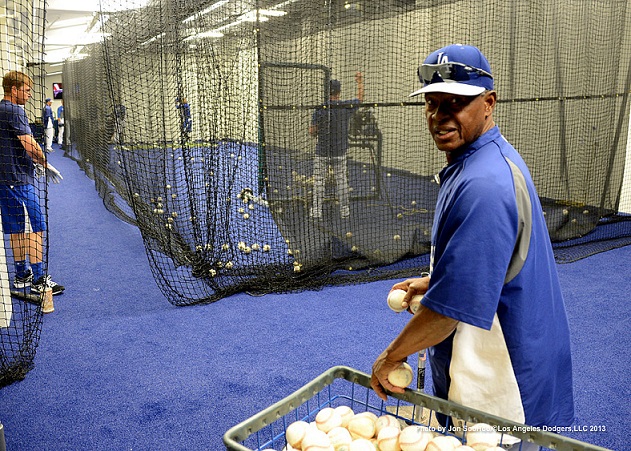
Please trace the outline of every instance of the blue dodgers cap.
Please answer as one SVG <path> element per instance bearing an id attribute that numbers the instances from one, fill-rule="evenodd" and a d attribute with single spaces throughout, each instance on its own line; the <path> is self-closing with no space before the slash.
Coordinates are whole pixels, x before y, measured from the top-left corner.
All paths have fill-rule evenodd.
<path id="1" fill-rule="evenodd" d="M 330 94 L 337 94 L 341 92 L 341 83 L 339 80 L 333 79 L 331 80 L 330 81 Z"/>
<path id="2" fill-rule="evenodd" d="M 46 98 L 45 101 L 45 103 L 51 102 L 53 100 L 50 98 Z"/>
<path id="3" fill-rule="evenodd" d="M 423 87 L 412 93 L 410 97 L 429 92 L 441 92 L 459 95 L 472 96 L 478 95 L 486 90 L 494 90 L 494 82 L 489 62 L 479 49 L 474 46 L 458 44 L 453 44 L 432 52 L 418 69 L 418 75 Z"/>

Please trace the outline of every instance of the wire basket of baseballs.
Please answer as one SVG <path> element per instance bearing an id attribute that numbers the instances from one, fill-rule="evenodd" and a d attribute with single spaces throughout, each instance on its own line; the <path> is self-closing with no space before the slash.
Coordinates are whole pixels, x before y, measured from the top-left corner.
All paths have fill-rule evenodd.
<path id="1" fill-rule="evenodd" d="M 555 450 L 594 451 L 606 449 L 537 428 L 517 423 L 407 388 L 403 394 L 389 393 L 388 401 L 381 400 L 371 388 L 369 375 L 345 366 L 335 366 L 282 400 L 235 426 L 224 434 L 223 440 L 228 450 L 245 451 L 443 451 L 504 451 L 507 446 L 530 443 Z"/>

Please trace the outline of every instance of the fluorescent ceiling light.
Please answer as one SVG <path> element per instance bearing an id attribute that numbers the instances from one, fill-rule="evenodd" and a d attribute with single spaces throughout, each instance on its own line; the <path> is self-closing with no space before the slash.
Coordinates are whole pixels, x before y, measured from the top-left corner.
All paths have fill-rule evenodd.
<path id="1" fill-rule="evenodd" d="M 49 0 L 47 3 L 47 10 L 78 11 L 88 12 L 101 11 L 102 7 L 100 0 Z M 117 2 L 117 4 L 112 4 L 115 2 L 109 2 L 111 7 L 103 10 L 105 12 L 117 12 L 142 8 L 146 6 L 150 0 L 128 0 L 123 2 Z"/>
<path id="2" fill-rule="evenodd" d="M 187 23 L 191 21 L 195 20 L 205 15 L 222 6 L 227 3 L 228 3 L 228 0 L 220 0 L 201 11 L 183 20 L 182 23 Z"/>
<path id="3" fill-rule="evenodd" d="M 224 36 L 224 34 L 219 31 L 215 30 L 211 30 L 209 31 L 204 32 L 196 34 L 195 34 L 184 39 L 184 42 L 197 39 L 210 38 L 220 38 Z"/>
<path id="4" fill-rule="evenodd" d="M 240 24 L 244 22 L 256 22 L 258 17 L 259 22 L 265 22 L 269 20 L 269 16 L 283 16 L 287 13 L 283 11 L 262 10 L 258 10 L 258 16 L 257 15 L 257 10 L 252 10 L 245 13 L 238 17 L 235 21 L 217 28 L 215 31 L 221 31 L 226 29 Z"/>
<path id="5" fill-rule="evenodd" d="M 165 34 L 164 32 L 158 35 L 153 37 L 146 41 L 140 44 L 141 46 L 145 46 L 157 40 L 162 38 Z"/>
<path id="6" fill-rule="evenodd" d="M 264 22 L 269 20 L 269 18 L 263 15 L 259 14 L 257 18 L 257 12 L 255 11 L 250 11 L 246 13 L 239 17 L 240 21 L 251 22 L 256 22 L 257 20 L 261 22 Z"/>
<path id="7" fill-rule="evenodd" d="M 288 5 L 294 3 L 298 1 L 299 0 L 287 0 L 285 1 L 280 3 L 269 8 L 272 10 L 275 10 L 281 8 L 283 8 Z"/>
<path id="8" fill-rule="evenodd" d="M 260 11 L 259 9 L 259 14 L 266 16 L 276 17 L 280 17 L 285 15 L 288 13 L 287 12 L 279 10 L 271 10 L 261 9 Z"/>
<path id="9" fill-rule="evenodd" d="M 209 31 L 208 31 L 197 34 L 196 37 L 201 38 L 219 38 L 224 36 L 224 34 L 220 32 L 213 30 Z"/>
<path id="10" fill-rule="evenodd" d="M 51 76 L 58 75 L 64 73 L 61 71 L 57 71 L 59 72 L 47 73 L 46 76 Z"/>

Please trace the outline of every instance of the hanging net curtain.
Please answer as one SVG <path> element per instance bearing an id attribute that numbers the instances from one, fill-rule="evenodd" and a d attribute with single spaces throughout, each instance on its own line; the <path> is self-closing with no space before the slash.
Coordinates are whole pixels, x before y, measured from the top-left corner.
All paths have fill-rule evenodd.
<path id="1" fill-rule="evenodd" d="M 215 1 L 102 1 L 99 18 L 105 41 L 87 47 L 64 65 L 66 115 L 71 131 L 71 145 L 66 151 L 93 179 L 106 205 L 118 216 L 139 226 L 156 282 L 175 306 L 214 301 L 238 291 L 275 292 L 414 275 L 428 264 L 429 239 L 438 187 L 434 177 L 445 164 L 444 155 L 433 147 L 423 119 L 423 99 L 407 97 L 419 87 L 415 70 L 429 52 L 454 42 L 476 44 L 488 57 L 494 72 L 499 99 L 495 117 L 501 131 L 526 159 L 539 191 L 558 261 L 569 261 L 631 242 L 630 213 L 620 210 L 629 126 L 631 63 L 631 11 L 627 1 L 598 2 L 537 0 L 526 2 L 480 1 Z M 317 138 L 308 133 L 316 110 L 328 117 L 341 117 L 348 108 L 348 150 L 342 165 L 327 161 L 319 178 L 314 177 Z M 338 79 L 344 104 L 329 105 L 330 81 Z M 363 75 L 364 93 L 361 103 L 351 103 L 358 95 L 357 72 Z M 321 192 L 321 214 L 313 216 L 315 189 Z"/>
<path id="2" fill-rule="evenodd" d="M 39 343 L 43 320 L 43 308 L 41 296 L 31 293 L 30 287 L 24 286 L 17 288 L 14 284 L 16 273 L 15 256 L 21 246 L 14 241 L 18 233 L 11 236 L 5 232 L 0 222 L 0 229 L 4 238 L 4 245 L 0 247 L 0 387 L 22 379 L 34 365 L 35 352 Z M 45 98 L 45 74 L 43 69 L 45 13 L 45 2 L 37 0 L 9 0 L 0 3 L 0 72 L 3 77 L 17 71 L 27 75 L 33 82 L 31 89 L 32 98 L 23 106 L 28 119 L 31 132 L 44 148 L 43 137 L 42 110 Z M 41 259 L 45 269 L 48 263 L 48 229 L 41 232 L 42 242 L 41 250 L 34 248 L 34 243 L 27 240 L 23 250 L 31 259 L 37 254 Z M 35 194 L 39 201 L 44 218 L 47 218 L 47 188 L 45 178 L 35 179 Z M 6 121 L 0 121 L 0 135 L 5 136 L 15 136 L 14 131 Z M 9 153 L 9 149 L 0 145 L 0 153 L 4 162 Z M 4 174 L 0 179 L 0 185 L 11 186 L 11 182 Z"/>

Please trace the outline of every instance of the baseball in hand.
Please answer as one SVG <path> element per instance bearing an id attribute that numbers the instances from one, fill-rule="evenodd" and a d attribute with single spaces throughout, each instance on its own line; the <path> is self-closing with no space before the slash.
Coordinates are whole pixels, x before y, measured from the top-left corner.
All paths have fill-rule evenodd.
<path id="1" fill-rule="evenodd" d="M 423 300 L 423 295 L 414 295 L 412 299 L 409 304 L 409 309 L 413 315 L 414 314 L 418 311 L 419 307 L 420 309 L 422 298 Z"/>
<path id="2" fill-rule="evenodd" d="M 402 302 L 403 304 L 403 299 L 406 294 L 406 290 L 397 289 L 391 291 L 388 296 L 387 299 L 388 306 L 394 311 L 398 313 L 404 311 L 408 307 L 403 307 Z"/>
<path id="3" fill-rule="evenodd" d="M 404 361 L 400 366 L 391 371 L 388 375 L 388 381 L 393 385 L 397 387 L 404 388 L 410 385 L 413 379 L 413 372 L 411 366 Z"/>

